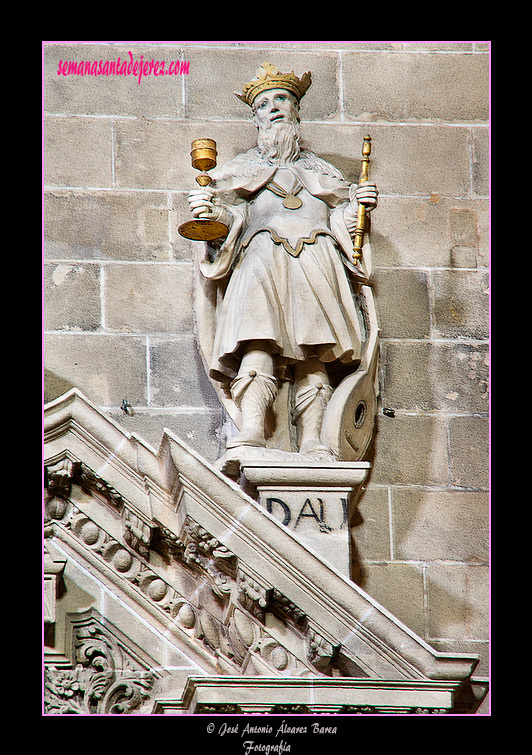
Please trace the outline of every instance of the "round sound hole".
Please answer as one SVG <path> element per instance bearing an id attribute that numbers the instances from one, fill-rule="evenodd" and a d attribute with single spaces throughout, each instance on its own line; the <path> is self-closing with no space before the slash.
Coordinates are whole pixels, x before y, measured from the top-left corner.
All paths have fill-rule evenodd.
<path id="1" fill-rule="evenodd" d="M 364 401 L 360 401 L 355 409 L 354 418 L 355 427 L 360 428 L 362 425 L 366 417 L 367 411 L 366 405 Z"/>

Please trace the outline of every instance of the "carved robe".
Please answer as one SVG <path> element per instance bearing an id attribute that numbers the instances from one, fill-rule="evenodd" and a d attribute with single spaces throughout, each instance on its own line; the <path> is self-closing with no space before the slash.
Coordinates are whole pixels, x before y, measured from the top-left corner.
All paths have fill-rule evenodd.
<path id="1" fill-rule="evenodd" d="M 287 364 L 314 357 L 327 364 L 342 364 L 354 370 L 360 361 L 361 349 L 360 326 L 345 266 L 362 282 L 369 276 L 367 255 L 365 269 L 351 264 L 352 241 L 344 221 L 344 210 L 349 200 L 349 185 L 334 167 L 305 150 L 297 161 L 281 168 L 260 161 L 256 147 L 233 160 L 221 170 L 213 173 L 214 185 L 233 218 L 232 227 L 221 247 L 200 263 L 200 270 L 205 278 L 220 282 L 223 296 L 218 296 L 213 319 L 212 347 L 208 367 L 211 378 L 227 384 L 238 373 L 243 342 L 258 339 L 268 342 L 275 358 L 278 377 L 283 378 Z M 292 210 L 284 202 L 287 196 L 297 197 Z"/>

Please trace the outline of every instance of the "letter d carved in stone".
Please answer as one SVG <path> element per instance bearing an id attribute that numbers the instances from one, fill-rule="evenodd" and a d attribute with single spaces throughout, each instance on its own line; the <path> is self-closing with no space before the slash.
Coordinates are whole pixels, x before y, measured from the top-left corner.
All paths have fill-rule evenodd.
<path id="1" fill-rule="evenodd" d="M 278 498 L 270 497 L 266 499 L 266 509 L 270 514 L 274 513 L 273 510 L 273 504 L 278 504 L 281 508 L 283 512 L 283 517 L 282 524 L 286 526 L 291 522 L 291 511 L 289 507 L 285 502 Z M 277 515 L 277 510 L 274 514 Z"/>

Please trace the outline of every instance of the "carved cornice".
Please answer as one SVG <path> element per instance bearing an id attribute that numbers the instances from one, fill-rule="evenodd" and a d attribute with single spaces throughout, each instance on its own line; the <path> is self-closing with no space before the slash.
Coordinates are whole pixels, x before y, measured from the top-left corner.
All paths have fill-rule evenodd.
<path id="1" fill-rule="evenodd" d="M 224 658 L 229 667 L 242 670 L 250 663 L 256 667 L 255 673 L 292 671 L 297 673 L 317 671 L 319 666 L 307 653 L 310 640 L 306 640 L 305 615 L 278 591 L 260 581 L 241 567 L 235 555 L 195 521 L 188 517 L 179 536 L 155 520 L 145 529 L 140 529 L 146 522 L 135 517 L 124 498 L 113 495 L 112 503 L 119 501 L 124 524 L 121 540 L 107 532 L 96 520 L 80 509 L 68 495 L 81 478 L 91 481 L 91 490 L 101 496 L 108 490 L 103 481 L 88 468 L 64 459 L 50 467 L 46 474 L 49 495 L 45 507 L 47 533 L 66 540 L 93 563 L 97 570 L 108 574 L 114 585 L 124 585 L 153 610 L 170 618 L 175 629 L 216 658 Z M 227 604 L 221 619 L 179 591 L 163 572 L 149 564 L 150 546 L 181 568 L 188 570 L 210 587 L 214 595 Z M 273 611 L 288 626 L 292 625 L 301 642 L 299 656 L 288 650 L 266 630 L 264 624 L 266 611 Z M 138 540 L 145 548 L 138 548 Z"/>
<path id="2" fill-rule="evenodd" d="M 444 708 L 410 707 L 391 707 L 335 705 L 323 706 L 279 704 L 271 705 L 256 705 L 250 704 L 241 706 L 236 704 L 198 704 L 192 713 L 201 714 L 219 715 L 259 713 L 263 714 L 308 715 L 316 714 L 337 715 L 385 715 L 396 714 L 400 715 L 417 714 L 446 714 L 451 712 Z M 307 724 L 308 732 L 319 731 L 319 723 L 316 730 L 312 728 L 313 724 Z M 330 724 L 328 728 L 334 728 Z"/>
<path id="3" fill-rule="evenodd" d="M 206 678 L 190 677 L 179 700 L 162 700 L 155 703 L 154 712 L 158 713 L 178 711 L 197 714 L 228 712 L 245 714 L 258 713 L 353 715 L 384 714 L 445 714 L 455 712 L 457 707 L 456 698 L 459 684 L 455 682 L 370 680 L 322 677 L 315 678 L 219 677 Z M 301 724 L 313 726 L 313 722 L 301 720 Z"/>
<path id="4" fill-rule="evenodd" d="M 51 520 L 61 520 L 67 509 L 73 486 L 78 485 L 84 492 L 103 500 L 113 509 L 121 514 L 123 522 L 123 531 L 124 541 L 132 548 L 144 557 L 148 555 L 154 527 L 128 500 L 83 462 L 71 458 L 67 454 L 53 463 L 45 466 L 45 484 L 47 491 L 47 496 L 45 500 L 45 525 Z"/>

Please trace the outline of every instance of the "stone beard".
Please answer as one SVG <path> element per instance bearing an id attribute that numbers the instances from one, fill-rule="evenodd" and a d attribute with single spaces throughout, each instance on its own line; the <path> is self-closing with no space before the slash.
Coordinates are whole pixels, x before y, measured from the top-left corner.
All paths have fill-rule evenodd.
<path id="1" fill-rule="evenodd" d="M 292 162 L 298 159 L 300 154 L 301 132 L 299 124 L 296 120 L 292 120 L 285 122 L 260 124 L 258 134 L 257 145 L 264 159 L 274 164 L 279 164 Z"/>

